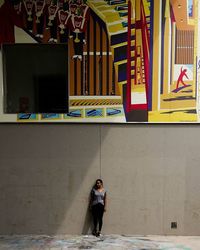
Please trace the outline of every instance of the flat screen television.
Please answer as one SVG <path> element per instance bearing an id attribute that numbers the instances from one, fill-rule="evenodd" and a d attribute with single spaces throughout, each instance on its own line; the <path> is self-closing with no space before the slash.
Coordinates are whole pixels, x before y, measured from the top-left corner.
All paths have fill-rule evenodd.
<path id="1" fill-rule="evenodd" d="M 69 91 L 68 86 L 68 49 L 67 44 L 39 44 L 2 44 L 2 51 L 3 73 L 3 100 L 4 113 L 10 114 L 19 113 L 68 113 L 68 95 Z"/>

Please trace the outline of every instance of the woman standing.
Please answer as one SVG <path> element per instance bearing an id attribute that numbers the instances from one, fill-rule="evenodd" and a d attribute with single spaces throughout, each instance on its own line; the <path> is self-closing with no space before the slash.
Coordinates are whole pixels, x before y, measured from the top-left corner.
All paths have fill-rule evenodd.
<path id="1" fill-rule="evenodd" d="M 107 200 L 107 195 L 105 190 L 103 186 L 103 182 L 101 179 L 97 179 L 93 188 L 91 192 L 90 207 L 92 211 L 93 219 L 94 226 L 93 235 L 97 236 L 97 237 L 101 235 L 101 231 L 103 222 L 103 215 L 106 210 Z M 97 230 L 97 225 L 99 226 L 98 229 L 100 230 Z"/>

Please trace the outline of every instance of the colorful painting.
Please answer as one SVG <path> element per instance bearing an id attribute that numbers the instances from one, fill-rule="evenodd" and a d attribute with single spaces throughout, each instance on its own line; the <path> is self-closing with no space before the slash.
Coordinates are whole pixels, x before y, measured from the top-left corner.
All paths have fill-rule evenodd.
<path id="1" fill-rule="evenodd" d="M 69 56 L 69 114 L 21 114 L 9 116 L 0 111 L 0 121 L 22 122 L 26 121 L 35 122 L 80 122 L 147 123 L 199 123 L 200 48 L 198 41 L 200 37 L 200 4 L 198 0 L 184 0 L 180 1 L 170 0 L 57 0 L 5 0 L 0 7 L 0 43 L 14 43 L 23 42 L 18 32 L 23 33 L 24 43 L 30 38 L 33 43 L 64 43 L 68 46 Z"/>

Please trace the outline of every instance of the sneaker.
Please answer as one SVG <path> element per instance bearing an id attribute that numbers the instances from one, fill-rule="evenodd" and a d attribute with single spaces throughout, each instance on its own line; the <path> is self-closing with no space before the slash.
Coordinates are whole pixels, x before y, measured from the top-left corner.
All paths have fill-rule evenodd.
<path id="1" fill-rule="evenodd" d="M 100 231 L 96 233 L 96 237 L 98 237 L 102 236 L 101 232 Z"/>

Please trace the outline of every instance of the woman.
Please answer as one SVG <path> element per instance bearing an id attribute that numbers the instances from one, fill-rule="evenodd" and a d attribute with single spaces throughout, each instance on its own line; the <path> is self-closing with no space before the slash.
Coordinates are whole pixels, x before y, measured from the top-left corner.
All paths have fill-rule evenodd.
<path id="1" fill-rule="evenodd" d="M 97 179 L 93 188 L 91 192 L 90 207 L 92 211 L 93 219 L 94 226 L 93 235 L 97 236 L 97 237 L 101 235 L 101 231 L 103 222 L 103 214 L 106 210 L 106 206 L 107 200 L 106 196 L 107 196 L 106 192 L 103 186 L 103 182 L 101 179 Z M 97 224 L 99 224 L 99 229 L 97 232 Z"/>

